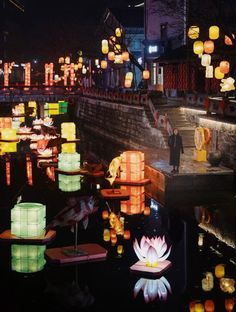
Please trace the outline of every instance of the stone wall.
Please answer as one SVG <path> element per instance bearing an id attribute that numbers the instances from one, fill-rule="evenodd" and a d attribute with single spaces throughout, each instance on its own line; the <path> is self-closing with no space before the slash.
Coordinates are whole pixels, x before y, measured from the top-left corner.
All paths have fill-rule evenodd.
<path id="1" fill-rule="evenodd" d="M 110 140 L 115 143 L 121 144 L 127 148 L 157 147 L 161 147 L 165 144 L 163 136 L 160 130 L 152 128 L 146 116 L 143 106 L 127 105 L 125 104 L 109 102 L 104 100 L 86 97 L 81 97 L 78 102 L 77 106 L 76 117 L 78 118 L 80 126 L 99 135 L 104 138 Z"/>

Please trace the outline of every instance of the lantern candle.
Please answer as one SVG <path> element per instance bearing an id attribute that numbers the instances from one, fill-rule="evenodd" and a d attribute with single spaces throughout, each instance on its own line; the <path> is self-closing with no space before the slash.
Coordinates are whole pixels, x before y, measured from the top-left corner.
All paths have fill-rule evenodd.
<path id="1" fill-rule="evenodd" d="M 201 41 L 195 41 L 193 45 L 193 52 L 198 55 L 202 54 L 204 50 L 203 42 Z"/>

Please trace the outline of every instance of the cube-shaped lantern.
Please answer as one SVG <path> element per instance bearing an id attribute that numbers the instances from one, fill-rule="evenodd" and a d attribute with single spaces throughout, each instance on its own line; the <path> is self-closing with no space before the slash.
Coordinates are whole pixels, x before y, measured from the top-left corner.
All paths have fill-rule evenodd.
<path id="1" fill-rule="evenodd" d="M 74 140 L 76 137 L 76 132 L 75 123 L 71 122 L 65 122 L 61 124 L 61 134 L 62 138 L 66 138 L 68 140 Z"/>
<path id="2" fill-rule="evenodd" d="M 67 113 L 68 103 L 69 102 L 62 101 L 57 102 L 59 103 L 59 109 L 60 113 Z"/>
<path id="3" fill-rule="evenodd" d="M 5 128 L 12 128 L 12 118 L 8 117 L 0 117 L 0 129 Z"/>
<path id="4" fill-rule="evenodd" d="M 58 159 L 59 160 L 58 164 L 58 168 L 63 171 L 68 171 L 68 172 L 72 171 L 76 171 L 80 169 L 80 154 L 78 153 L 60 153 Z"/>
<path id="5" fill-rule="evenodd" d="M 17 143 L 15 142 L 1 142 L 0 145 L 0 152 L 3 153 L 12 153 L 17 152 Z"/>
<path id="6" fill-rule="evenodd" d="M 39 203 L 27 202 L 17 204 L 12 208 L 11 213 L 11 232 L 14 236 L 25 238 L 36 237 L 44 235 L 45 231 L 46 221 L 45 216 L 46 218 L 46 206 Z"/>
<path id="7" fill-rule="evenodd" d="M 21 273 L 34 273 L 42 270 L 43 269 L 46 262 L 44 258 L 44 253 L 46 249 L 46 246 L 34 245 L 17 245 L 13 244 L 11 247 L 11 254 L 12 260 L 11 264 L 12 266 L 12 270 Z"/>
<path id="8" fill-rule="evenodd" d="M 144 153 L 139 151 L 127 151 L 121 154 L 122 158 L 120 180 L 125 181 L 129 181 L 133 182 L 143 180 L 144 178 Z"/>
<path id="9" fill-rule="evenodd" d="M 59 188 L 61 191 L 68 192 L 72 192 L 77 191 L 81 189 L 81 175 L 67 175 L 59 174 L 58 177 L 59 184 Z"/>
<path id="10" fill-rule="evenodd" d="M 4 140 L 16 140 L 17 138 L 16 129 L 10 128 L 3 128 L 5 129 L 1 129 L 1 139 Z"/>
<path id="11" fill-rule="evenodd" d="M 121 201 L 121 210 L 122 212 L 130 215 L 135 214 L 140 214 L 144 211 L 145 205 L 145 195 L 144 186 L 126 186 L 122 185 L 121 188 L 122 189 L 128 191 L 130 195 L 130 199 L 126 201 Z"/>
<path id="12" fill-rule="evenodd" d="M 61 147 L 62 154 L 63 153 L 72 153 L 70 154 L 76 153 L 76 143 L 63 143 Z"/>

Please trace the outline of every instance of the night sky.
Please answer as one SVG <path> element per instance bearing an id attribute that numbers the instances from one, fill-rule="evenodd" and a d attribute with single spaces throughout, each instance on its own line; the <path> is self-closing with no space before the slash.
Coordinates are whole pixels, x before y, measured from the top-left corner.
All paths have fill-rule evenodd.
<path id="1" fill-rule="evenodd" d="M 127 8 L 129 3 L 133 4 L 142 2 L 139 0 L 86 0 L 69 0 L 65 1 L 59 0 L 20 0 L 26 9 L 24 13 L 19 11 L 11 4 L 6 0 L 7 5 L 4 16 L 5 18 L 5 27 L 8 31 L 6 49 L 7 58 L 16 58 L 20 60 L 25 61 L 32 59 L 37 59 L 40 61 L 53 61 L 61 55 L 70 53 L 74 55 L 80 50 L 89 56 L 93 56 L 97 53 L 96 49 L 98 42 L 96 31 L 106 7 L 112 8 L 117 7 L 122 9 Z"/>

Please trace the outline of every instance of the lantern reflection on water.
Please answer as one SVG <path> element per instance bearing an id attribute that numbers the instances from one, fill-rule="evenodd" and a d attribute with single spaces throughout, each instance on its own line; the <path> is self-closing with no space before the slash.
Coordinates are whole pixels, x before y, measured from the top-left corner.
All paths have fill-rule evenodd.
<path id="1" fill-rule="evenodd" d="M 27 238 L 36 237 L 44 235 L 45 231 L 46 221 L 45 216 L 46 218 L 46 206 L 39 203 L 27 202 L 19 203 L 14 206 L 11 210 L 11 234 L 18 237 Z"/>
<path id="2" fill-rule="evenodd" d="M 68 192 L 72 192 L 77 191 L 81 189 L 81 175 L 69 175 L 59 174 L 58 176 L 59 188 L 61 191 Z"/>
<path id="3" fill-rule="evenodd" d="M 12 266 L 12 270 L 21 273 L 34 273 L 42 270 L 43 269 L 46 262 L 44 258 L 44 253 L 46 249 L 46 246 L 34 245 L 17 245 L 13 244 L 11 247 L 11 254 L 12 260 L 11 264 Z"/>
<path id="4" fill-rule="evenodd" d="M 130 195 L 130 199 L 126 201 L 121 201 L 121 210 L 123 213 L 130 214 L 139 214 L 143 212 L 145 207 L 145 195 L 144 186 L 127 186 L 121 185 L 121 189 L 126 190 L 128 191 Z"/>

